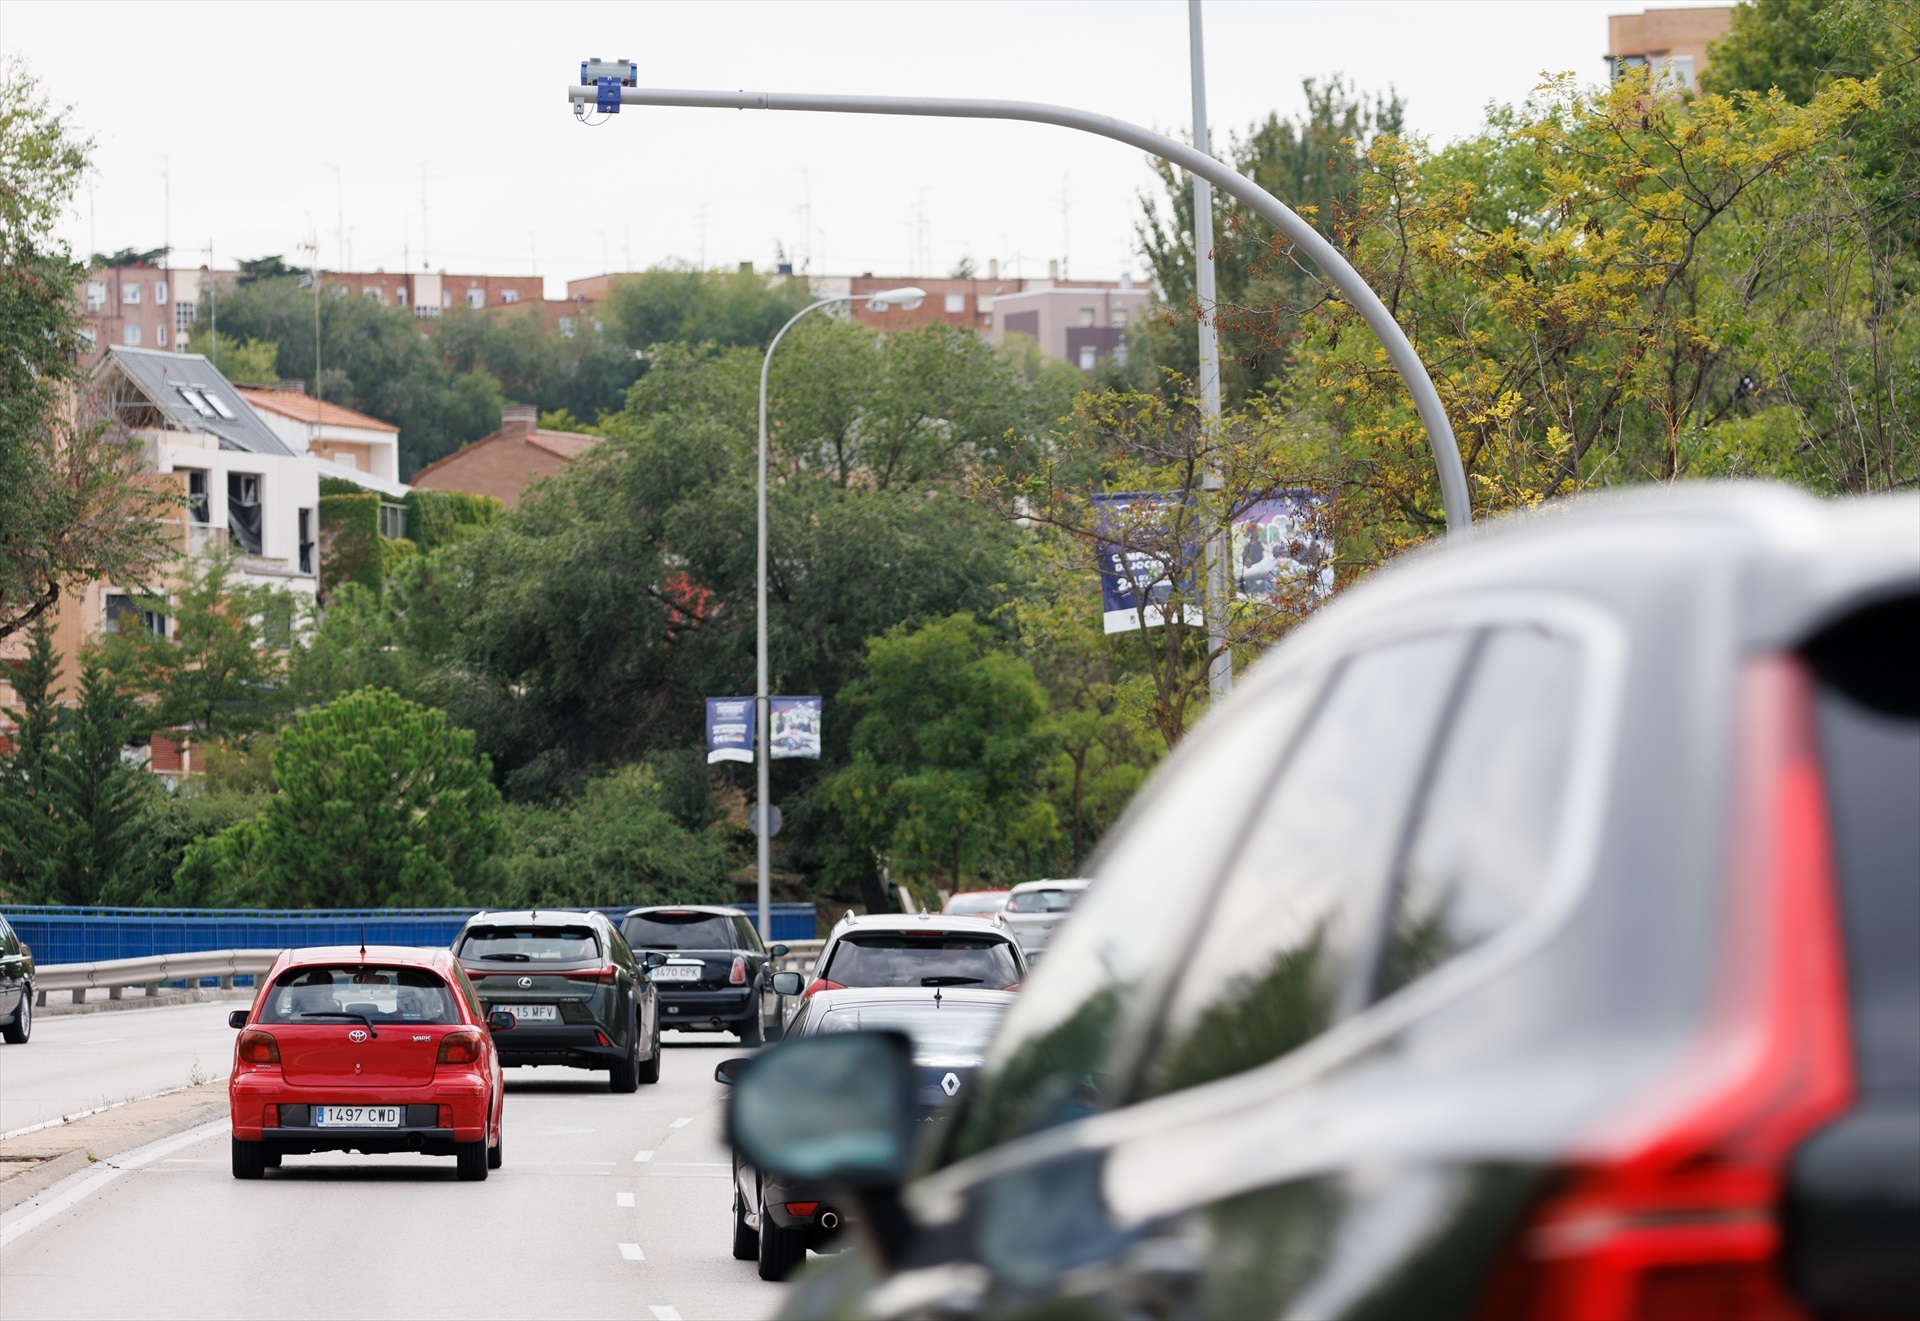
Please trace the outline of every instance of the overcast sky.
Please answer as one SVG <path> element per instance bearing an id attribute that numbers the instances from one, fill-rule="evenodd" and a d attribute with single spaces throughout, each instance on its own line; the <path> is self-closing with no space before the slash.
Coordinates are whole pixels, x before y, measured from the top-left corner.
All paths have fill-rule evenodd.
<path id="1" fill-rule="evenodd" d="M 778 246 L 816 273 L 945 274 L 962 255 L 1034 277 L 1060 256 L 1083 279 L 1143 271 L 1134 236 L 1139 193 L 1154 183 L 1137 151 L 1051 126 L 752 112 L 630 109 L 597 128 L 577 124 L 563 96 L 583 56 L 636 59 L 643 85 L 1003 97 L 1067 103 L 1181 135 L 1190 127 L 1187 6 L 1179 0 L 988 3 L 537 3 L 123 4 L 3 0 L 0 49 L 22 56 L 97 143 L 96 172 L 67 229 L 76 252 L 174 244 L 180 264 L 288 253 L 312 235 L 327 267 L 413 269 L 542 274 L 555 297 L 569 278 L 663 262 L 770 264 Z M 1521 100 L 1547 71 L 1603 78 L 1607 13 L 1643 8 L 1641 0 L 1430 0 L 1419 3 L 1210 0 L 1206 9 L 1209 108 L 1216 136 L 1302 107 L 1301 79 L 1343 73 L 1364 90 L 1398 90 L 1413 128 L 1442 141 L 1474 131 L 1488 102 Z"/>

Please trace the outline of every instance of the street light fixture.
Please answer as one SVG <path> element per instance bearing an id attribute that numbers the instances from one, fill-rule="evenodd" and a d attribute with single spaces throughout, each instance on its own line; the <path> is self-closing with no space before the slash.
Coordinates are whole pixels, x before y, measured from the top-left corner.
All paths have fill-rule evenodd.
<path id="1" fill-rule="evenodd" d="M 919 307 L 926 297 L 925 291 L 914 286 L 859 294 L 836 294 L 817 300 L 795 314 L 777 331 L 764 355 L 759 390 L 757 477 L 757 542 L 756 575 L 757 606 L 755 736 L 756 790 L 756 869 L 759 930 L 763 941 L 771 943 L 770 906 L 770 844 L 772 825 L 770 798 L 770 708 L 769 679 L 767 470 L 769 442 L 769 374 L 773 353 L 788 330 L 808 314 L 834 305 L 865 301 L 871 311 L 882 311 L 896 307 L 909 312 Z"/>

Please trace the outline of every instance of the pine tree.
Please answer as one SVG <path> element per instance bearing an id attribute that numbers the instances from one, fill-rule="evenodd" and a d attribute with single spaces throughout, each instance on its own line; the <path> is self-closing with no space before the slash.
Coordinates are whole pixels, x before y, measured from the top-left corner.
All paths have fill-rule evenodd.
<path id="1" fill-rule="evenodd" d="M 11 680 L 21 706 L 4 712 L 14 727 L 10 746 L 0 750 L 0 896 L 22 903 L 46 902 L 55 888 L 55 865 L 63 853 L 64 823 L 57 809 L 57 794 L 51 782 L 51 767 L 57 759 L 56 741 L 61 720 L 59 670 L 50 627 L 43 622 L 30 629 L 27 652 Z"/>
<path id="2" fill-rule="evenodd" d="M 83 662 L 78 703 L 63 723 L 50 770 L 57 814 L 62 820 L 66 844 L 55 861 L 53 903 L 93 905 L 120 880 L 129 866 L 136 864 L 144 793 L 151 788 L 143 773 L 123 760 L 122 752 L 129 738 L 129 723 L 116 706 L 111 683 L 96 657 Z"/>

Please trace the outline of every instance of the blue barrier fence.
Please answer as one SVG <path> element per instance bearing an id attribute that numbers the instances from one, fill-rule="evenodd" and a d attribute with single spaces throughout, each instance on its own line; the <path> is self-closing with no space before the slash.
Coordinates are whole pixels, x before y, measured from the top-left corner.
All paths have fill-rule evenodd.
<path id="1" fill-rule="evenodd" d="M 22 906 L 2 913 L 32 951 L 37 965 L 51 965 L 224 949 L 265 949 L 357 943 L 445 947 L 475 909 L 304 910 L 248 910 L 45 907 Z M 815 909 L 811 904 L 773 904 L 770 912 L 773 942 L 815 939 Z M 598 909 L 617 922 L 628 910 L 627 906 Z M 757 926 L 757 916 L 749 905 L 740 907 Z"/>

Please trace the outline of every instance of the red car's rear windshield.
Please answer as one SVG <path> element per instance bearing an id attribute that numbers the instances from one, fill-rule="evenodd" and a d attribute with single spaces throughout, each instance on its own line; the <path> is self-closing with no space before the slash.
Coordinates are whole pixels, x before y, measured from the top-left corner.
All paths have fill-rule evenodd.
<path id="1" fill-rule="evenodd" d="M 257 1022 L 288 1024 L 366 1021 L 372 1024 L 453 1024 L 461 1021 L 456 1006 L 456 992 L 431 969 L 355 965 L 302 966 L 283 973 L 270 989 Z"/>
<path id="2" fill-rule="evenodd" d="M 469 927 L 463 935 L 457 954 L 463 962 L 511 964 L 575 964 L 597 962 L 602 958 L 599 939 L 593 928 L 583 926 L 511 925 Z"/>
<path id="3" fill-rule="evenodd" d="M 821 976 L 844 987 L 895 986 L 975 986 L 1000 990 L 1018 983 L 1020 976 L 1010 945 L 1006 940 L 942 932 L 875 932 L 841 938 Z"/>

